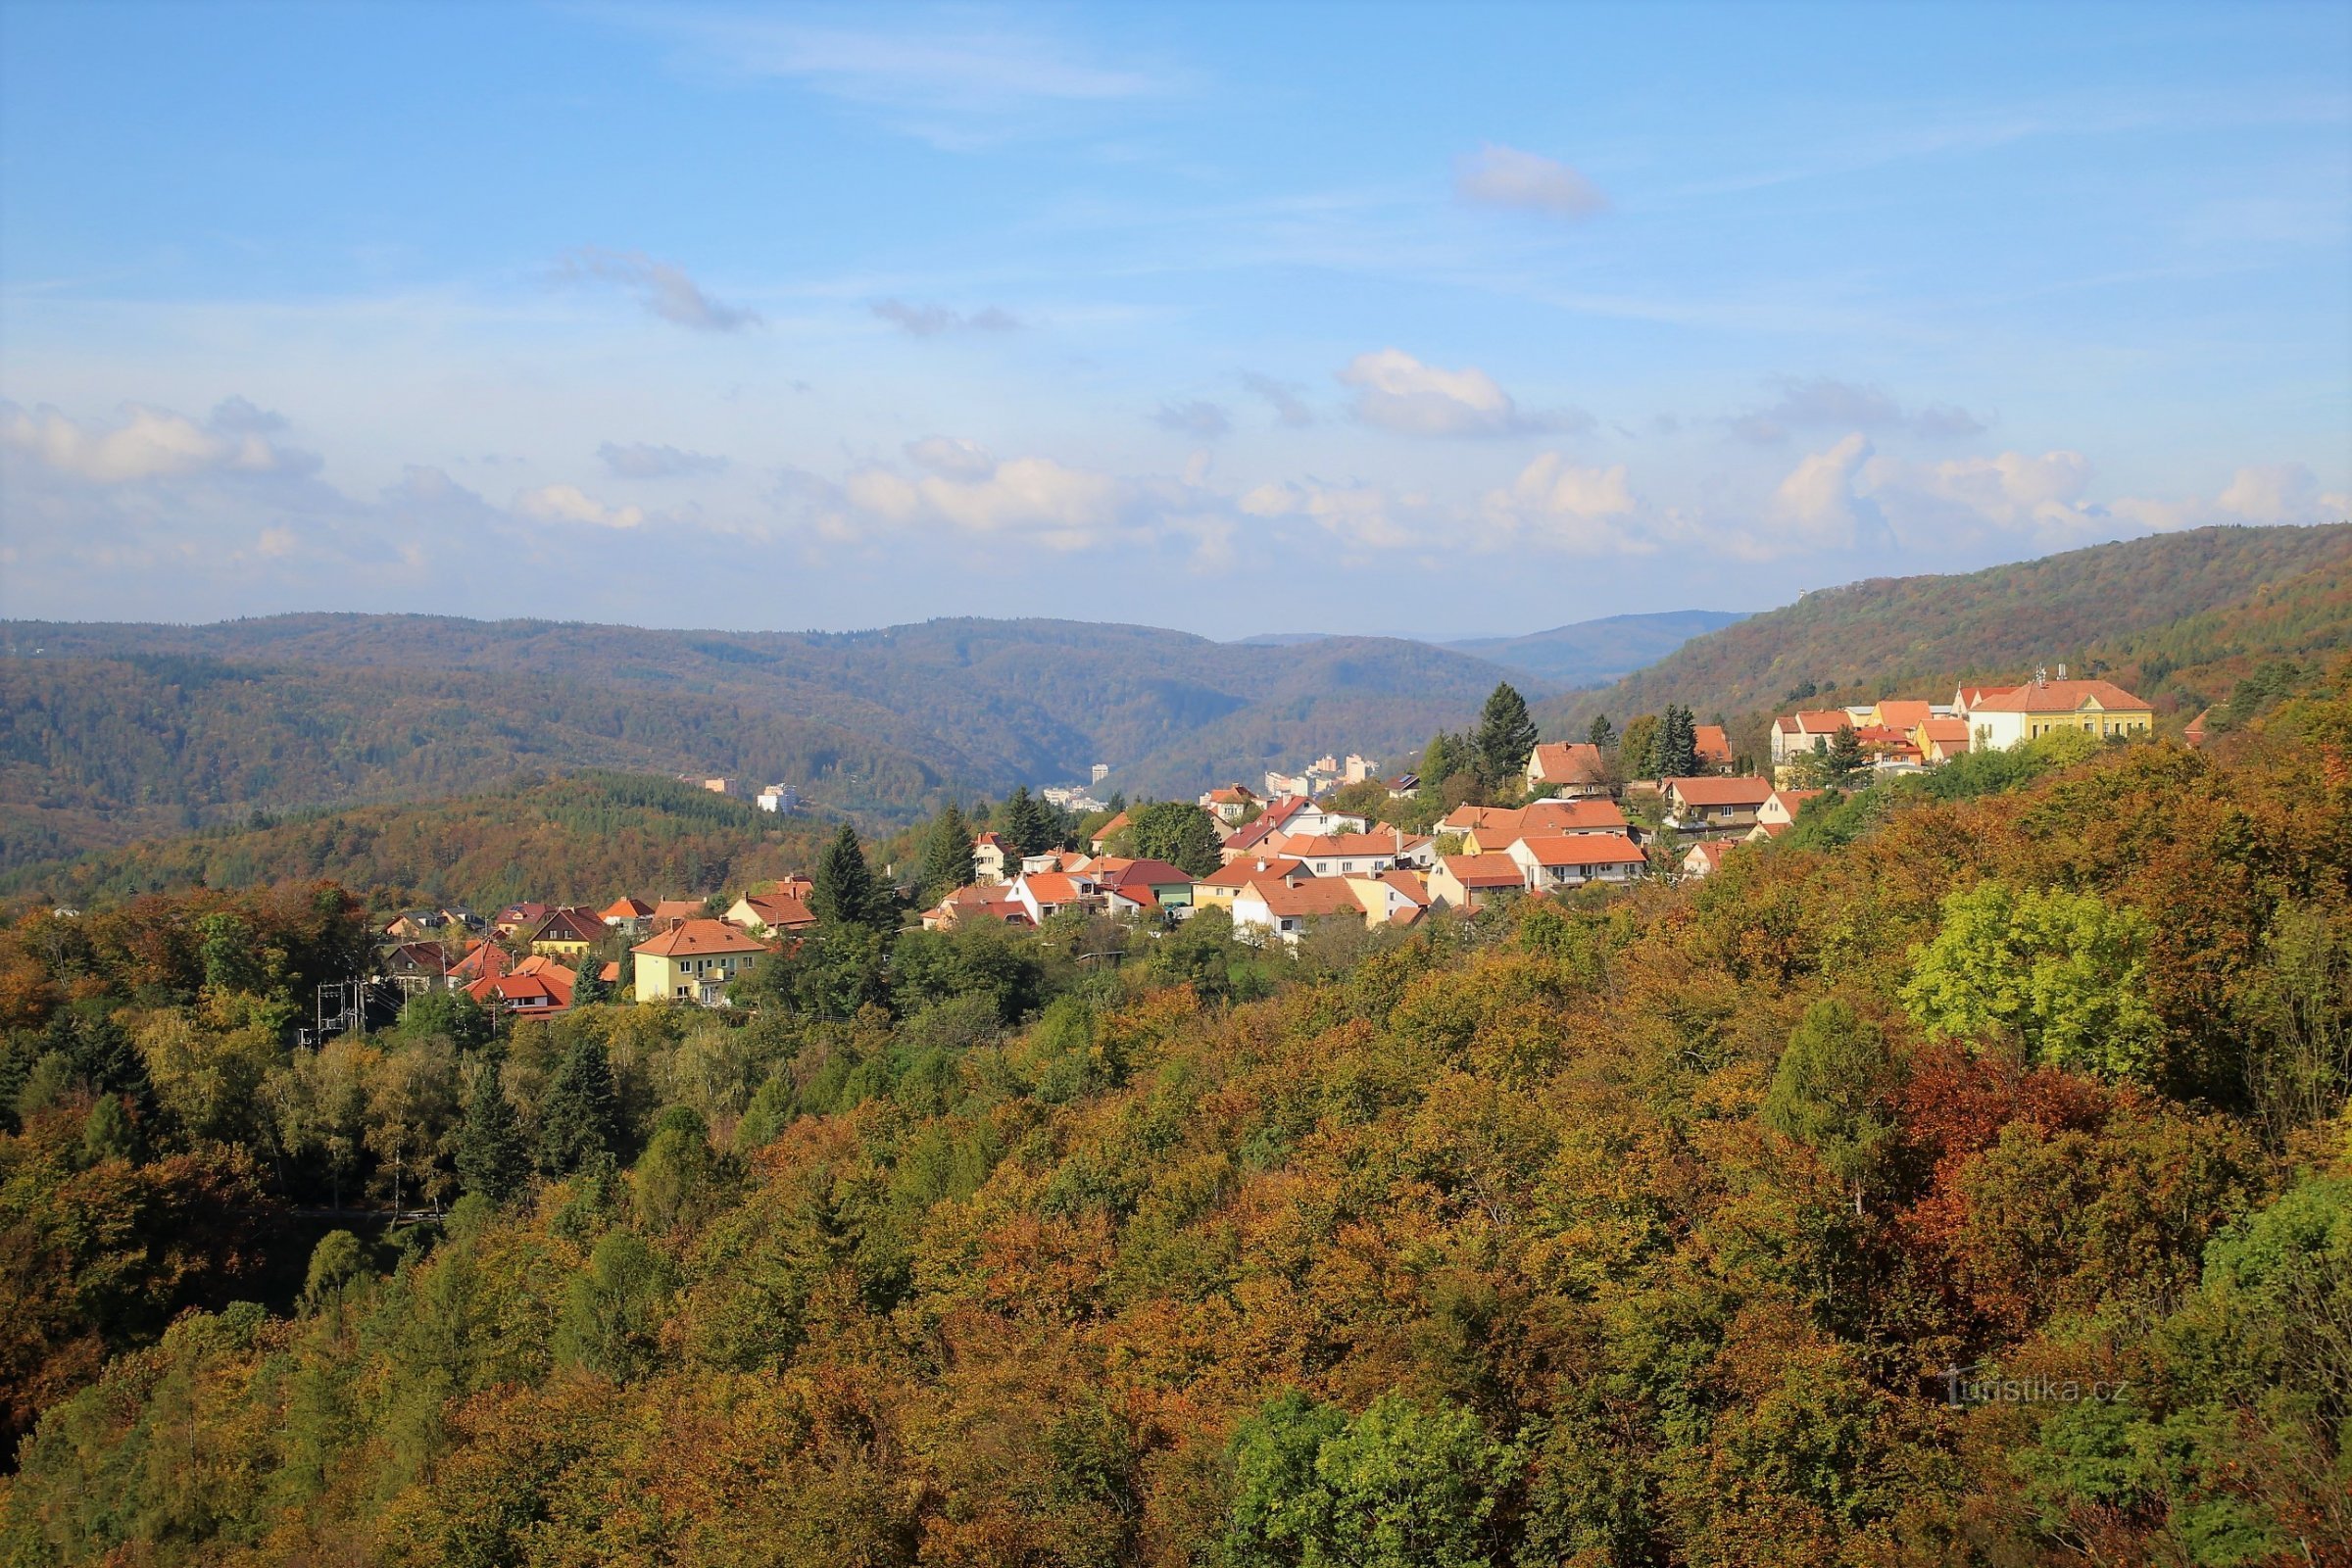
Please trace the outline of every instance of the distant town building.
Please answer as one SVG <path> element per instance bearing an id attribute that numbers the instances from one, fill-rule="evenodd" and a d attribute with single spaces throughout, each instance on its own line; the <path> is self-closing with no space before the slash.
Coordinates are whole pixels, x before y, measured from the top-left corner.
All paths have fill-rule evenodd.
<path id="1" fill-rule="evenodd" d="M 769 786 L 759 794 L 756 804 L 761 810 L 781 814 L 790 814 L 797 811 L 799 803 L 796 788 L 788 784 L 778 783 Z"/>

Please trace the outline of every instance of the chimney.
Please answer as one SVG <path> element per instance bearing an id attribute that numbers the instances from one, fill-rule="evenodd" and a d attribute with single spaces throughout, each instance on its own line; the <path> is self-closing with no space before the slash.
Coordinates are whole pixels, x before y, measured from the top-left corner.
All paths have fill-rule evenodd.
<path id="1" fill-rule="evenodd" d="M 2056 678 L 2061 682 L 2067 681 L 2067 664 L 2061 662 L 2056 667 Z"/>

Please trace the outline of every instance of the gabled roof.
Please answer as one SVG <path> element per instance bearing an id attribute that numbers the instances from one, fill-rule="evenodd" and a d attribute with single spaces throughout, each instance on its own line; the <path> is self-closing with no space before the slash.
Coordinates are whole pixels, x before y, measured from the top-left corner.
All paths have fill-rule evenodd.
<path id="1" fill-rule="evenodd" d="M 1377 881 L 1396 891 L 1418 907 L 1427 906 L 1431 900 L 1425 880 L 1411 871 L 1393 869 L 1355 880 Z"/>
<path id="2" fill-rule="evenodd" d="M 466 993 L 478 1004 L 487 1004 L 495 1000 L 511 1006 L 538 1004 L 548 1010 L 559 1010 L 570 1006 L 570 986 L 559 988 L 552 978 L 546 975 L 510 973 L 485 977 L 466 987 Z"/>
<path id="3" fill-rule="evenodd" d="M 1709 777 L 1672 778 L 1664 781 L 1666 790 L 1688 805 L 1701 807 L 1759 806 L 1773 794 L 1773 786 L 1769 780 L 1755 777 Z"/>
<path id="4" fill-rule="evenodd" d="M 1477 856 L 1457 856 L 1444 858 L 1442 862 L 1448 874 L 1465 888 L 1524 887 L 1525 874 L 1517 862 L 1505 854 L 1484 854 Z"/>
<path id="5" fill-rule="evenodd" d="M 1019 882 L 1040 905 L 1060 905 L 1072 902 L 1084 896 L 1089 888 L 1077 878 L 1062 872 L 1046 871 L 1025 874 Z"/>
<path id="6" fill-rule="evenodd" d="M 602 920 L 630 920 L 650 918 L 655 912 L 655 906 L 632 896 L 624 896 L 598 912 Z"/>
<path id="7" fill-rule="evenodd" d="M 1096 875 L 1102 886 L 1122 890 L 1188 885 L 1195 879 L 1188 873 L 1166 861 L 1153 858 L 1140 858 L 1120 861 L 1110 870 L 1101 870 L 1099 862 Z"/>
<path id="8" fill-rule="evenodd" d="M 2042 713 L 2079 711 L 2086 710 L 2137 711 L 2150 710 L 2148 704 L 2105 679 L 2032 682 L 1972 705 L 1972 711 Z"/>
<path id="9" fill-rule="evenodd" d="M 1555 834 L 1525 837 L 1518 841 L 1527 858 L 1543 867 L 1640 863 L 1646 859 L 1644 853 L 1628 838 L 1602 834 Z"/>
<path id="10" fill-rule="evenodd" d="M 1285 843 L 1285 853 L 1296 858 L 1361 856 L 1395 856 L 1400 852 L 1399 837 L 1396 832 L 1368 832 L 1316 835 L 1299 834 L 1290 837 Z"/>
<path id="11" fill-rule="evenodd" d="M 448 972 L 454 977 L 465 979 L 504 973 L 513 968 L 513 959 L 501 947 L 486 939 L 476 941 L 461 957 L 451 963 Z"/>
<path id="12" fill-rule="evenodd" d="M 816 918 L 801 898 L 783 893 L 747 897 L 743 901 L 762 925 L 773 930 L 800 929 L 816 924 Z"/>
<path id="13" fill-rule="evenodd" d="M 653 912 L 653 917 L 658 920 L 685 920 L 700 917 L 706 901 L 702 899 L 666 899 L 658 902 Z"/>
<path id="14" fill-rule="evenodd" d="M 1925 701 L 1905 700 L 1886 700 L 1877 705 L 1880 721 L 1884 724 L 1898 729 L 1908 730 L 1933 717 L 1933 705 Z"/>
<path id="15" fill-rule="evenodd" d="M 1733 841 L 1726 839 L 1705 840 L 1693 845 L 1686 856 L 1686 863 L 1694 858 L 1702 862 L 1711 870 L 1720 868 Z"/>
<path id="16" fill-rule="evenodd" d="M 1798 732 L 1809 734 L 1834 735 L 1838 729 L 1852 726 L 1854 721 L 1851 715 L 1841 708 L 1833 710 L 1801 710 L 1794 715 Z"/>
<path id="17" fill-rule="evenodd" d="M 1718 765 L 1729 765 L 1734 760 L 1725 727 L 1712 724 L 1693 724 L 1694 753 L 1700 760 Z"/>
<path id="18" fill-rule="evenodd" d="M 995 848 L 1002 851 L 1007 848 L 1001 836 L 993 831 L 984 831 L 975 836 L 974 843 L 976 849 L 983 846 Z"/>
<path id="19" fill-rule="evenodd" d="M 1971 727 L 1966 719 L 1958 717 L 1929 716 L 1914 726 L 1914 732 L 1928 740 L 1939 743 L 1968 742 L 1971 737 Z"/>
<path id="20" fill-rule="evenodd" d="M 1258 898 L 1276 917 L 1293 918 L 1346 912 L 1363 916 L 1364 906 L 1345 878 L 1314 878 L 1293 884 L 1275 881 L 1265 881 L 1254 884 L 1240 896 Z"/>
<path id="21" fill-rule="evenodd" d="M 1199 880 L 1205 885 L 1241 888 L 1261 880 L 1281 880 L 1292 877 L 1305 877 L 1311 874 L 1301 861 L 1285 856 L 1260 855 L 1245 857 L 1223 865 L 1217 872 Z"/>
<path id="22" fill-rule="evenodd" d="M 693 918 L 634 948 L 636 954 L 665 957 L 707 956 L 734 953 L 767 952 L 769 946 L 725 921 L 708 918 Z"/>
<path id="23" fill-rule="evenodd" d="M 607 934 L 601 917 L 583 909 L 566 907 L 554 910 L 533 932 L 529 940 L 533 943 L 546 942 L 582 942 L 592 944 L 603 940 Z"/>
<path id="24" fill-rule="evenodd" d="M 1825 791 L 1819 788 L 1781 789 L 1774 792 L 1783 806 L 1793 817 L 1805 803 L 1823 795 Z"/>
<path id="25" fill-rule="evenodd" d="M 1547 782 L 1569 782 L 1578 783 L 1600 782 L 1605 776 L 1604 764 L 1598 746 L 1589 743 L 1540 743 L 1530 755 L 1529 770 L 1537 779 Z"/>
<path id="26" fill-rule="evenodd" d="M 1237 783 L 1210 790 L 1208 797 L 1210 804 L 1247 804 L 1256 801 L 1258 797 L 1245 786 Z"/>
<path id="27" fill-rule="evenodd" d="M 1128 809 L 1123 808 L 1099 827 L 1092 836 L 1094 842 L 1101 843 L 1131 825 Z"/>

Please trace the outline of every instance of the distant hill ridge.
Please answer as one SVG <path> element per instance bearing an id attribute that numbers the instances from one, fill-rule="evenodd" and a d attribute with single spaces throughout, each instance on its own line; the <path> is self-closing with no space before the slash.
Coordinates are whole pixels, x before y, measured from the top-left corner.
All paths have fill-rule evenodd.
<path id="1" fill-rule="evenodd" d="M 1581 735 L 1596 713 L 1624 720 L 1677 702 L 1739 721 L 1786 707 L 1788 693 L 1807 684 L 1871 699 L 1883 692 L 1920 693 L 1975 676 L 2007 676 L 2065 662 L 2082 672 L 2101 662 L 2126 683 L 2143 677 L 2140 661 L 2171 645 L 2148 684 L 2168 681 L 2172 707 L 2217 699 L 2250 660 L 2352 647 L 2352 610 L 2344 580 L 2352 567 L 2352 523 L 2305 527 L 2213 527 L 2111 543 L 1965 574 L 1874 579 L 1807 593 L 1793 605 L 1757 614 L 1690 641 L 1655 663 L 1598 691 L 1568 694 L 1534 705 L 1546 736 Z"/>

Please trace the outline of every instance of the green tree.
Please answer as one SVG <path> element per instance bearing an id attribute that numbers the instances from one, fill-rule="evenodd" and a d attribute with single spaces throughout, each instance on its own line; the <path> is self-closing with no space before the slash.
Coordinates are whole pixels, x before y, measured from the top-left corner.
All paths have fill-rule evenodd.
<path id="1" fill-rule="evenodd" d="M 996 816 L 996 831 L 1021 856 L 1041 855 L 1055 847 L 1057 841 L 1055 816 L 1042 801 L 1032 796 L 1026 785 L 1021 785 L 999 807 Z"/>
<path id="2" fill-rule="evenodd" d="M 1826 1170 L 1848 1186 L 1855 1214 L 1862 1213 L 1865 1183 L 1878 1172 L 1895 1137 L 1897 1125 L 1884 1103 L 1898 1071 L 1882 1031 L 1840 1001 L 1821 1001 L 1811 1005 L 1789 1037 L 1761 1108 L 1763 1121 L 1780 1134 L 1812 1149 Z"/>
<path id="3" fill-rule="evenodd" d="M 316 1307 L 341 1288 L 367 1271 L 368 1263 L 365 1246 L 353 1232 L 338 1229 L 326 1233 L 314 1248 L 308 1266 L 303 1298 L 306 1305 Z"/>
<path id="4" fill-rule="evenodd" d="M 1595 716 L 1588 728 L 1587 742 L 1605 752 L 1616 743 L 1617 737 L 1614 725 L 1604 712 Z"/>
<path id="5" fill-rule="evenodd" d="M 690 1221 L 709 1206 L 718 1169 L 704 1117 L 689 1107 L 674 1105 L 663 1111 L 632 1174 L 632 1192 L 638 1215 L 647 1230 L 663 1233 Z"/>
<path id="6" fill-rule="evenodd" d="M 1232 1441 L 1235 1487 L 1226 1544 L 1228 1560 L 1241 1568 L 1486 1568 L 1496 1559 L 1495 1512 L 1525 1465 L 1517 1445 L 1489 1439 L 1473 1411 L 1448 1405 L 1426 1411 L 1396 1394 L 1385 1396 L 1352 1421 L 1296 1393 L 1289 1392 L 1241 1424 Z"/>
<path id="7" fill-rule="evenodd" d="M 1220 842 L 1213 819 L 1205 809 L 1188 801 L 1155 802 L 1135 809 L 1120 837 L 1134 858 L 1162 859 L 1197 877 L 1213 874 L 1221 864 Z"/>
<path id="8" fill-rule="evenodd" d="M 539 1160 L 541 1169 L 552 1175 L 566 1175 L 602 1158 L 617 1156 L 621 1142 L 620 1118 L 613 1076 L 603 1041 L 584 1033 L 574 1040 L 550 1084 L 541 1107 Z"/>
<path id="9" fill-rule="evenodd" d="M 455 1161 L 463 1190 L 500 1204 L 519 1191 L 528 1177 L 531 1163 L 514 1108 L 504 1092 L 502 1064 L 494 1060 L 485 1062 L 477 1075 L 459 1135 Z"/>
<path id="10" fill-rule="evenodd" d="M 605 959 L 592 951 L 581 955 L 578 961 L 572 994 L 572 1005 L 576 1008 L 599 1004 L 611 1000 L 611 990 L 601 974 Z"/>
<path id="11" fill-rule="evenodd" d="M 972 883 L 975 873 L 973 855 L 974 835 L 969 822 L 956 805 L 951 802 L 932 823 L 924 836 L 920 866 L 921 903 L 927 906 L 956 889 Z"/>
<path id="12" fill-rule="evenodd" d="M 656 1363 L 660 1331 L 676 1288 L 676 1272 L 667 1259 L 626 1229 L 608 1232 L 594 1247 L 587 1272 L 570 1282 L 552 1347 L 559 1363 L 583 1367 L 622 1382 L 643 1375 Z"/>
<path id="13" fill-rule="evenodd" d="M 92 1163 L 110 1159 L 120 1159 L 136 1163 L 139 1156 L 141 1142 L 136 1128 L 119 1096 L 110 1094 L 99 1097 L 84 1121 L 82 1144 L 83 1158 Z"/>
<path id="14" fill-rule="evenodd" d="M 1839 727 L 1822 754 L 1821 778 L 1830 787 L 1845 787 L 1859 774 L 1869 769 L 1869 760 L 1855 727 L 1849 724 Z"/>
<path id="15" fill-rule="evenodd" d="M 408 998 L 399 1016 L 400 1033 L 416 1041 L 445 1036 L 462 1051 L 477 1050 L 491 1041 L 494 1019 L 463 990 L 427 989 Z"/>
<path id="16" fill-rule="evenodd" d="M 1474 741 L 1479 775 L 1490 790 L 1515 789 L 1539 737 L 1539 729 L 1530 716 L 1524 697 L 1506 682 L 1499 683 L 1485 703 Z"/>
<path id="17" fill-rule="evenodd" d="M 1660 720 L 1655 744 L 1657 775 L 1661 777 L 1691 777 L 1698 772 L 1694 717 L 1690 708 L 1669 704 Z"/>
<path id="18" fill-rule="evenodd" d="M 1621 767 L 1628 778 L 1655 778 L 1660 776 L 1658 741 L 1661 722 L 1657 714 L 1643 714 L 1630 720 L 1625 729 L 1620 746 Z"/>
<path id="19" fill-rule="evenodd" d="M 2147 952 L 2153 929 L 2145 916 L 2131 907 L 2110 907 L 2094 894 L 2016 889 L 1995 879 L 1944 898 L 1938 934 L 1923 949 L 1915 949 L 1911 975 L 1900 994 L 1908 1012 L 1931 1037 L 1975 1039 L 2005 1032 L 2020 1040 L 2028 1060 L 2116 1077 L 2151 1077 L 2161 1061 L 2164 1030 L 2148 998 Z"/>
<path id="20" fill-rule="evenodd" d="M 896 922 L 890 894 L 871 870 L 854 827 L 844 821 L 821 856 L 812 876 L 811 912 L 823 923 L 886 928 Z"/>

